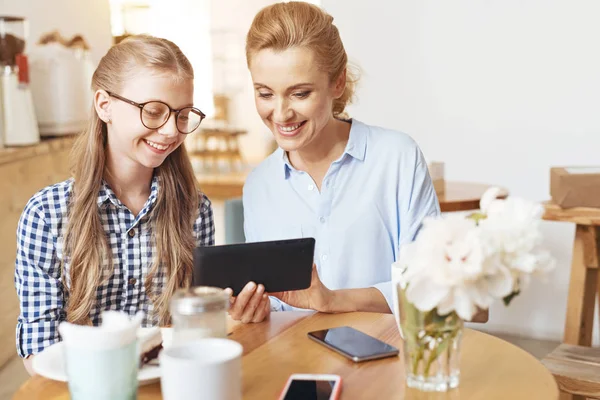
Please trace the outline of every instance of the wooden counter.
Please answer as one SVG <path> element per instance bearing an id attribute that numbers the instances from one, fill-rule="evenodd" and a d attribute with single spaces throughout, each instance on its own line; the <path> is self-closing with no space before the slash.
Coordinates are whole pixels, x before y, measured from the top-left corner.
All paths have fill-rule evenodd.
<path id="1" fill-rule="evenodd" d="M 44 155 L 49 153 L 58 152 L 65 150 L 70 150 L 75 140 L 75 136 L 64 136 L 52 138 L 44 139 L 37 145 L 18 147 L 4 148 L 0 148 L 0 166 L 10 163 L 25 159 Z"/>
<path id="2" fill-rule="evenodd" d="M 16 356 L 15 333 L 15 326 L 19 311 L 19 306 L 14 285 L 14 266 L 16 251 L 16 232 L 17 224 L 24 206 L 33 194 L 46 186 L 66 179 L 70 176 L 69 171 L 69 152 L 75 139 L 74 135 L 45 139 L 38 145 L 17 148 L 8 148 L 0 149 L 0 368 L 11 358 Z"/>

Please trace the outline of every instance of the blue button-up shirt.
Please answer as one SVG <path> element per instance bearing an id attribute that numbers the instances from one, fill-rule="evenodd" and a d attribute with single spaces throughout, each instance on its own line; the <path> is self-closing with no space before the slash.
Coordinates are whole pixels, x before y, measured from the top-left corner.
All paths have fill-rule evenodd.
<path id="1" fill-rule="evenodd" d="M 293 167 L 282 149 L 278 149 L 257 167 L 249 176 L 244 187 L 243 199 L 245 234 L 248 242 L 307 237 L 316 238 L 315 259 L 320 279 L 329 289 L 342 289 L 374 287 L 381 291 L 392 311 L 391 264 L 398 259 L 401 245 L 413 240 L 425 216 L 439 215 L 440 211 L 437 197 L 428 172 L 426 161 L 414 140 L 404 133 L 367 125 L 353 119 L 349 139 L 343 155 L 331 164 L 319 190 L 310 175 Z M 272 310 L 289 310 L 293 308 L 272 297 Z"/>

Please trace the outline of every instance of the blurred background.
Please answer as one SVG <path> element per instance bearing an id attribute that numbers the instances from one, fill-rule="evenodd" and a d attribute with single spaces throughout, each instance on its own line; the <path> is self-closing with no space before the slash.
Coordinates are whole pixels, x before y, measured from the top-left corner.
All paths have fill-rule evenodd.
<path id="1" fill-rule="evenodd" d="M 477 182 L 502 186 L 511 194 L 538 201 L 549 200 L 549 167 L 599 165 L 600 131 L 600 23 L 600 3 L 594 0 L 571 2 L 555 0 L 505 0 L 501 2 L 409 0 L 313 0 L 333 16 L 351 61 L 361 75 L 355 103 L 349 109 L 350 116 L 367 123 L 405 131 L 419 143 L 427 159 L 443 163 L 443 180 Z M 226 243 L 225 203 L 240 196 L 245 174 L 275 149 L 272 137 L 255 112 L 252 86 L 245 59 L 245 35 L 257 10 L 275 1 L 261 0 L 34 0 L 0 0 L 0 16 L 23 17 L 25 21 L 4 19 L 0 29 L 24 40 L 29 72 L 28 80 L 18 76 L 1 80 L 5 95 L 0 101 L 5 109 L 0 154 L 0 360 L 10 377 L 20 373 L 20 361 L 15 364 L 14 328 L 19 309 L 13 283 L 16 222 L 28 198 L 43 186 L 67 178 L 68 148 L 90 109 L 89 75 L 108 48 L 130 34 L 148 33 L 174 40 L 191 60 L 195 70 L 195 104 L 210 118 L 186 140 L 201 186 L 214 202 L 218 243 Z M 558 260 L 558 268 L 545 283 L 536 282 L 508 308 L 498 303 L 492 308 L 489 323 L 475 327 L 501 335 L 553 344 L 563 338 L 574 230 L 573 223 L 543 222 L 546 244 Z M 83 100 L 74 106 L 74 98 Z"/>

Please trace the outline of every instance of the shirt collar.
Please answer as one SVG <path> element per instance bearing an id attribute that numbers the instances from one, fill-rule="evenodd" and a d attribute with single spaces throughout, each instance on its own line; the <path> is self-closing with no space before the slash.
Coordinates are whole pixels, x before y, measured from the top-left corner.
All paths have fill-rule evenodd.
<path id="1" fill-rule="evenodd" d="M 361 122 L 354 119 L 350 119 L 352 123 L 348 142 L 344 154 L 347 154 L 360 161 L 364 161 L 366 153 L 368 132 L 368 127 Z"/>
<path id="2" fill-rule="evenodd" d="M 118 207 L 123 205 L 119 199 L 116 196 L 114 192 L 108 183 L 103 179 L 98 195 L 97 199 L 97 203 L 99 207 L 109 201 L 114 205 Z M 156 200 L 159 188 L 159 181 L 158 176 L 154 173 L 151 183 L 151 189 L 149 198 L 146 204 L 153 204 Z"/>
<path id="3" fill-rule="evenodd" d="M 355 119 L 349 119 L 351 126 L 349 137 L 345 150 L 340 159 L 346 154 L 360 161 L 364 161 L 366 153 L 368 128 L 365 124 Z M 280 148 L 277 148 L 277 158 L 282 160 L 282 170 L 284 179 L 287 179 L 290 175 L 290 171 L 295 169 L 290 163 L 287 152 Z"/>

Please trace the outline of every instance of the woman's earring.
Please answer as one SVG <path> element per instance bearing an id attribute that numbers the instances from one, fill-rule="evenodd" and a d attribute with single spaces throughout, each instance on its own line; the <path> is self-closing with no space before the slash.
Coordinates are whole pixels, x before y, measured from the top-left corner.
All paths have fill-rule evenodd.
<path id="1" fill-rule="evenodd" d="M 112 123 L 112 119 L 110 117 L 107 121 L 108 124 Z"/>

